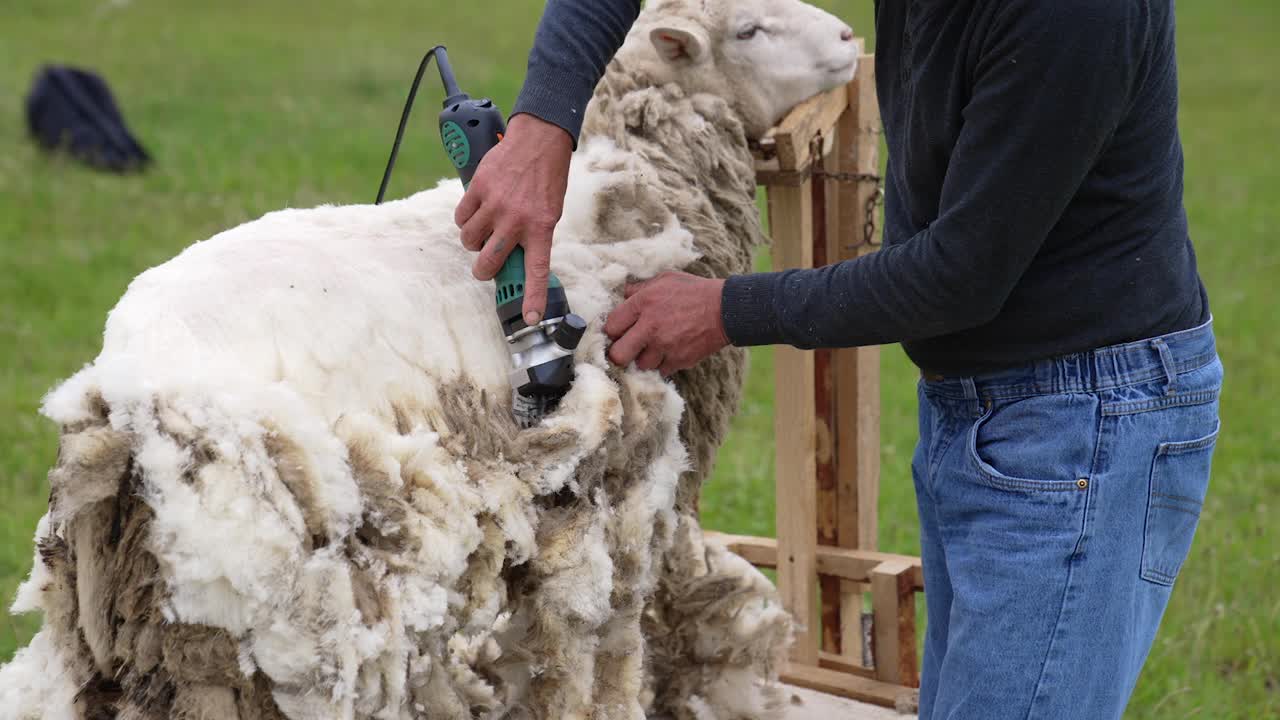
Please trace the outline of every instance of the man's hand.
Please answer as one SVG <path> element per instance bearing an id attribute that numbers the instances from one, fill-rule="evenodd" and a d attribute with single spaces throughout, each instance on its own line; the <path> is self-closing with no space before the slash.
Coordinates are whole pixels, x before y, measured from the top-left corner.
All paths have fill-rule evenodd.
<path id="1" fill-rule="evenodd" d="M 455 212 L 455 222 L 460 229 L 464 248 L 481 253 L 473 265 L 473 277 L 482 280 L 493 279 L 517 243 L 525 248 L 525 281 L 523 311 L 526 323 L 531 325 L 540 321 L 545 311 L 553 230 L 562 213 L 573 139 L 560 127 L 528 114 L 519 114 L 511 118 L 505 138 L 483 158 L 467 191 Z"/>
<path id="2" fill-rule="evenodd" d="M 724 280 L 703 278 L 680 272 L 666 272 L 646 282 L 626 285 L 626 300 L 609 314 L 604 329 L 613 342 L 607 356 L 617 365 L 624 366 L 633 361 L 642 370 L 658 369 L 665 376 L 692 366 L 729 344 L 721 318 L 721 296 Z"/>

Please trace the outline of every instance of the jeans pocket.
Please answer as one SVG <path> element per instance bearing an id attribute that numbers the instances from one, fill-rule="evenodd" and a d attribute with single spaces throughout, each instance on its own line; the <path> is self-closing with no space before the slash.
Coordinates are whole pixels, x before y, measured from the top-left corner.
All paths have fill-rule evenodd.
<path id="1" fill-rule="evenodd" d="M 1151 469 L 1141 565 L 1141 578 L 1154 583 L 1169 586 L 1173 584 L 1189 552 L 1209 482 L 1211 460 L 1220 428 L 1220 423 L 1211 434 L 1193 441 L 1163 443 L 1158 447 Z"/>
<path id="2" fill-rule="evenodd" d="M 1078 492 L 1087 489 L 1095 454 L 1098 425 L 1098 400 L 1086 394 L 1069 394 L 1036 396 L 991 404 L 973 424 L 968 433 L 968 456 L 986 484 L 1003 490 L 1039 492 Z"/>

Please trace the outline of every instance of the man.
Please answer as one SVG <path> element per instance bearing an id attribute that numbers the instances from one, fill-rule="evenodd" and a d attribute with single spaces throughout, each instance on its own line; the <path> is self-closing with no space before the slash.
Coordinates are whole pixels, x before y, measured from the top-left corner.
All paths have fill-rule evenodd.
<path id="1" fill-rule="evenodd" d="M 921 718 L 1116 718 L 1126 705 L 1191 542 L 1208 481 L 1222 374 L 1182 203 L 1182 154 L 1178 132 L 1173 0 L 888 0 L 876 3 L 878 90 L 888 146 L 884 248 L 878 253 L 828 267 L 707 280 L 672 272 L 632 288 L 606 321 L 612 362 L 672 373 L 727 345 L 785 343 L 806 349 L 900 342 L 920 370 L 920 439 L 914 464 L 929 617 L 921 687 Z M 552 0 L 545 11 L 506 141 L 486 158 L 456 215 L 467 248 L 480 251 L 474 274 L 490 279 L 515 241 L 525 245 L 529 287 L 524 310 L 536 320 L 542 308 L 552 229 L 561 211 L 568 160 L 592 88 L 639 10 L 628 0 Z"/>

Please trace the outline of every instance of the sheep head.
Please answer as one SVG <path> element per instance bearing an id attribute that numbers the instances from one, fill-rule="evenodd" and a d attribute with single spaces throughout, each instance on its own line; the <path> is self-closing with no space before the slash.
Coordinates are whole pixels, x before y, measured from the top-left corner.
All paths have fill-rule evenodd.
<path id="1" fill-rule="evenodd" d="M 829 13 L 799 0 L 668 0 L 650 5 L 639 30 L 646 33 L 664 69 L 665 79 L 693 92 L 709 92 L 727 99 L 742 119 L 749 138 L 758 138 L 798 103 L 814 95 L 852 80 L 858 56 L 850 26 Z"/>

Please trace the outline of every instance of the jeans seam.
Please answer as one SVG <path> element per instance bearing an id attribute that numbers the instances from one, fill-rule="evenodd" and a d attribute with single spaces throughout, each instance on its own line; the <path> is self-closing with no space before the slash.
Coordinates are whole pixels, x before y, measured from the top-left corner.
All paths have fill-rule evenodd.
<path id="1" fill-rule="evenodd" d="M 1214 445 L 1218 438 L 1221 427 L 1220 419 L 1211 434 L 1199 439 L 1188 441 L 1177 441 L 1161 443 L 1157 449 L 1157 456 L 1176 455 L 1199 451 Z"/>
<path id="2" fill-rule="evenodd" d="M 1127 371 L 1117 374 L 1105 373 L 1101 376 L 1108 380 L 1092 382 L 1078 388 L 1073 392 L 1093 393 L 1130 387 L 1147 383 L 1167 376 L 1164 366 L 1146 366 L 1141 369 Z M 993 399 L 1013 399 L 1054 394 L 1070 390 L 1066 388 L 1046 388 L 1036 383 L 1021 382 L 996 385 L 981 385 L 982 394 Z M 1216 350 L 1175 361 L 1175 368 L 1179 375 L 1196 371 L 1212 363 L 1217 357 Z M 963 400 L 965 396 L 939 387 L 930 391 L 938 396 L 953 400 Z M 1091 352 L 1102 353 L 1102 349 Z"/>
<path id="3" fill-rule="evenodd" d="M 1064 625 L 1063 620 L 1069 598 L 1074 588 L 1073 583 L 1077 563 L 1074 557 L 1068 563 L 1067 577 L 1050 641 L 1041 664 L 1041 671 L 1037 679 L 1025 720 L 1031 720 L 1038 701 L 1041 697 L 1045 682 L 1053 657 L 1054 649 Z"/>
<path id="4" fill-rule="evenodd" d="M 1170 396 L 1114 403 L 1103 403 L 1103 413 L 1109 415 L 1129 415 L 1171 408 L 1204 404 L 1212 402 L 1219 396 L 1218 390 L 1204 390 Z"/>
<path id="5" fill-rule="evenodd" d="M 1084 514 L 1081 527 L 1081 532 L 1072 555 L 1072 559 L 1083 556 L 1087 542 L 1090 523 L 1090 515 L 1094 507 L 1095 494 L 1098 490 L 1097 485 L 1097 478 L 1103 445 L 1106 440 L 1104 433 L 1106 417 L 1101 411 L 1102 399 L 1094 395 L 1098 402 L 1099 411 L 1094 451 L 1088 475 L 1089 482 L 1085 492 L 1085 503 Z"/>

